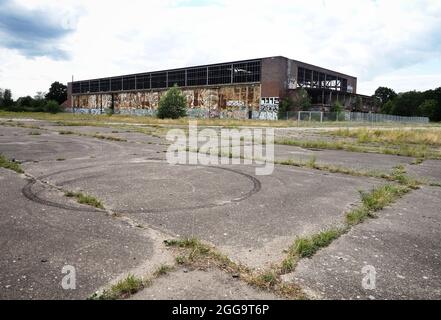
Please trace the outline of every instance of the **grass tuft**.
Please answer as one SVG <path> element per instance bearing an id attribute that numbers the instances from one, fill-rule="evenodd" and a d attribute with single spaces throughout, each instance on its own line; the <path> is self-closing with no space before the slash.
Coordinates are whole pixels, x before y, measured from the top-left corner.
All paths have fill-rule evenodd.
<path id="1" fill-rule="evenodd" d="M 104 209 L 104 206 L 99 200 L 92 196 L 84 194 L 80 192 L 70 192 L 70 191 L 65 193 L 66 198 L 67 197 L 76 198 L 76 199 L 78 203 L 88 205 L 96 208 L 103 209 Z"/>
<path id="2" fill-rule="evenodd" d="M 251 281 L 251 284 L 256 287 L 267 290 L 271 288 L 274 288 L 278 282 L 278 275 L 272 270 L 268 270 L 264 272 L 263 273 L 253 277 Z"/>
<path id="3" fill-rule="evenodd" d="M 390 185 L 385 185 L 378 188 L 374 189 L 371 193 L 361 192 L 362 201 L 363 203 L 363 207 L 370 212 L 375 212 L 380 210 L 392 203 L 398 198 L 405 194 L 410 190 L 406 186 Z"/>
<path id="4" fill-rule="evenodd" d="M 93 135 L 89 135 L 92 137 L 103 140 L 116 141 L 123 142 L 127 142 L 127 140 L 125 139 L 112 136 L 108 136 L 99 134 L 95 134 Z"/>
<path id="5" fill-rule="evenodd" d="M 165 265 L 161 265 L 154 273 L 153 275 L 156 277 L 164 276 L 170 272 L 174 271 L 175 268 L 173 266 Z"/>
<path id="6" fill-rule="evenodd" d="M 294 252 L 301 258 L 313 256 L 316 252 L 322 248 L 327 247 L 331 242 L 339 237 L 344 231 L 343 229 L 328 229 L 330 230 L 323 231 L 317 234 L 304 238 L 299 238 L 295 240 L 293 247 Z"/>
<path id="7" fill-rule="evenodd" d="M 125 279 L 121 280 L 114 285 L 108 290 L 104 290 L 101 294 L 96 293 L 92 295 L 89 299 L 94 300 L 113 300 L 127 298 L 143 289 L 148 284 L 143 282 L 143 280 L 138 278 L 131 274 L 129 274 Z"/>

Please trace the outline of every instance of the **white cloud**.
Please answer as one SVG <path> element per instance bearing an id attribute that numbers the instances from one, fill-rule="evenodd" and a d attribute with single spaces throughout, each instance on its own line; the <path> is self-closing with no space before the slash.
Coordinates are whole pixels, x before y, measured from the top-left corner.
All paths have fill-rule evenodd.
<path id="1" fill-rule="evenodd" d="M 78 79 L 83 79 L 225 61 L 276 55 L 282 55 L 357 76 L 359 80 L 359 93 L 370 94 L 380 85 L 390 86 L 398 91 L 410 89 L 424 89 L 439 86 L 440 64 L 434 64 L 435 68 L 429 72 L 410 67 L 423 61 L 428 65 L 440 56 L 441 18 L 441 4 L 439 0 L 407 1 L 343 1 L 333 0 L 287 1 L 192 0 L 142 1 L 66 0 L 61 2 L 45 0 L 19 0 L 19 4 L 31 9 L 43 8 L 52 14 L 59 12 L 60 18 L 76 30 L 61 40 L 58 46 L 71 54 L 71 60 L 56 61 L 43 57 L 31 59 L 22 57 L 16 50 L 0 48 L 0 87 L 11 87 L 15 97 L 47 89 L 53 80 L 68 82 L 72 74 Z M 409 88 L 409 79 L 416 76 L 415 86 Z M 400 70 L 408 70 L 403 73 L 396 73 Z M 72 25 L 72 15 L 76 19 Z"/>

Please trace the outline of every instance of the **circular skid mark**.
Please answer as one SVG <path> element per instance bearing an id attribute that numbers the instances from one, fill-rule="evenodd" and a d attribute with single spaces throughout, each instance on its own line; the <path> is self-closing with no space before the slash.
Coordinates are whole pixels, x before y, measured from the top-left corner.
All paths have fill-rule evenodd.
<path id="1" fill-rule="evenodd" d="M 261 190 L 261 182 L 256 177 L 234 169 L 215 166 L 205 166 L 208 168 L 225 171 L 244 177 L 252 183 L 252 188 L 246 193 L 236 198 L 230 200 L 219 202 L 215 202 L 206 204 L 185 206 L 169 208 L 159 208 L 140 210 L 114 210 L 120 213 L 153 213 L 172 212 L 182 210 L 193 210 L 226 206 L 226 205 L 233 203 L 237 203 L 245 200 Z M 30 200 L 45 205 L 59 208 L 73 211 L 102 212 L 102 210 L 93 208 L 72 206 L 70 205 L 60 203 L 39 197 L 32 189 L 38 180 L 44 179 L 64 173 L 93 168 L 97 166 L 86 166 L 84 167 L 63 170 L 41 176 L 35 179 L 31 179 L 29 183 L 22 188 L 23 195 Z M 76 178 L 72 181 L 80 181 L 91 177 L 85 177 L 83 178 Z M 157 159 L 149 159 L 153 162 L 165 162 Z M 177 166 L 194 167 L 198 167 L 195 165 L 179 165 Z M 63 185 L 69 182 L 69 181 L 63 181 L 58 184 Z M 120 166 L 120 164 L 110 164 L 107 166 Z M 137 165 L 137 163 L 129 163 L 132 165 Z M 146 163 L 138 163 L 141 165 Z"/>
<path id="2" fill-rule="evenodd" d="M 31 179 L 27 185 L 25 185 L 22 189 L 22 193 L 26 198 L 30 200 L 44 205 L 58 208 L 72 211 L 91 212 L 102 212 L 102 210 L 95 209 L 90 207 L 91 208 L 84 206 L 85 207 L 70 206 L 72 205 L 63 204 L 39 197 L 32 189 L 32 187 L 36 184 L 37 180 L 33 179 Z"/>

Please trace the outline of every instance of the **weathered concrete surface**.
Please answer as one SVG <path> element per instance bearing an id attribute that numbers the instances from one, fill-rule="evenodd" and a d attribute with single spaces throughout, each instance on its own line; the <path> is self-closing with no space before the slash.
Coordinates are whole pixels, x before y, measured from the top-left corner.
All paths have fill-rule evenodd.
<path id="1" fill-rule="evenodd" d="M 284 255 L 283 251 L 289 247 L 296 236 L 307 234 L 343 222 L 345 212 L 358 203 L 360 198 L 357 190 L 368 190 L 379 183 L 377 180 L 339 175 L 330 175 L 320 171 L 278 166 L 271 176 L 255 176 L 254 166 L 228 166 L 234 172 L 226 173 L 220 179 L 218 175 L 222 168 L 202 168 L 197 171 L 204 183 L 212 183 L 217 190 L 216 195 L 205 197 L 213 187 L 207 187 L 207 192 L 199 193 L 191 190 L 200 190 L 195 183 L 182 189 L 186 169 L 175 173 L 176 186 L 170 183 L 169 205 L 161 207 L 162 198 L 152 191 L 151 207 L 158 210 L 150 213 L 148 204 L 142 207 L 147 209 L 140 212 L 139 206 L 130 208 L 132 217 L 182 237 L 197 237 L 211 242 L 235 260 L 258 269 L 280 260 Z M 247 196 L 245 195 L 254 189 L 251 178 L 257 179 L 260 191 Z M 178 210 L 168 210 L 174 208 L 176 203 L 181 203 L 191 206 Z M 233 200 L 240 195 L 239 190 L 244 193 L 244 198 L 240 201 Z M 161 172 L 166 178 L 168 170 L 166 166 Z M 232 191 L 235 197 L 227 198 Z M 192 207 L 197 204 L 203 204 L 198 208 Z"/>
<path id="2" fill-rule="evenodd" d="M 211 269 L 206 271 L 196 270 L 192 271 L 180 270 L 167 275 L 155 280 L 151 287 L 145 289 L 132 297 L 133 300 L 275 300 L 279 298 L 271 293 L 255 289 L 247 285 L 243 282 L 234 278 L 230 275 L 216 269 Z"/>
<path id="3" fill-rule="evenodd" d="M 392 206 L 382 211 L 378 219 L 368 221 L 356 227 L 348 234 L 335 241 L 327 248 L 320 251 L 311 259 L 302 260 L 294 273 L 287 278 L 311 290 L 319 297 L 329 299 L 441 299 L 441 188 L 436 188 L 426 187 L 407 195 Z M 362 279 L 367 275 L 362 273 L 362 268 L 368 265 L 373 266 L 376 270 L 376 290 L 365 290 L 362 286 Z"/>
<path id="4" fill-rule="evenodd" d="M 292 159 L 296 160 L 307 161 L 315 157 L 317 163 L 326 164 L 366 171 L 374 171 L 389 172 L 398 165 L 406 165 L 412 163 L 413 158 L 398 156 L 373 153 L 361 153 L 336 150 L 312 150 L 294 146 L 276 145 L 275 148 L 275 156 L 276 160 L 285 160 Z"/>
<path id="5" fill-rule="evenodd" d="M 136 145 L 126 142 L 103 141 L 98 139 L 53 133 L 49 132 L 39 136 L 22 135 L 17 140 L 4 145 L 0 144 L 8 156 L 28 160 L 24 166 L 27 172 L 66 190 L 81 191 L 101 199 L 107 208 L 115 212 L 127 214 L 140 223 L 150 225 L 170 234 L 183 237 L 194 236 L 212 242 L 234 259 L 250 266 L 260 268 L 284 258 L 283 251 L 288 248 L 296 236 L 307 234 L 342 222 L 345 212 L 359 202 L 358 190 L 369 190 L 380 182 L 376 180 L 285 166 L 276 166 L 275 172 L 269 176 L 255 176 L 255 166 L 231 165 L 223 167 L 171 166 L 158 159 L 165 159 L 165 153 L 152 150 L 150 145 Z M 51 201 L 51 195 L 41 191 L 38 197 Z M 66 157 L 66 161 L 53 161 L 57 157 Z M 26 149 L 20 148 L 20 141 L 26 142 Z M 10 130 L 18 130 L 23 128 L 6 128 Z M 35 158 L 39 159 L 38 163 L 32 162 Z M 93 159 L 87 156 L 93 152 Z M 82 140 L 89 148 L 85 149 Z M 75 157 L 69 159 L 70 153 Z"/>
<path id="6" fill-rule="evenodd" d="M 141 265 L 147 259 L 153 259 L 153 245 L 146 232 L 128 225 L 98 212 L 71 211 L 39 204 L 25 198 L 21 192 L 27 181 L 14 172 L 0 168 L 0 193 L 1 197 L 0 208 L 0 299 L 84 299 L 101 286 L 106 284 L 121 273 Z M 64 290 L 60 284 L 63 277 L 62 269 L 66 264 L 76 267 L 77 290 Z"/>
<path id="7" fill-rule="evenodd" d="M 156 144 L 150 141 L 148 135 L 141 135 L 146 138 L 145 143 L 139 141 L 133 142 L 121 142 L 104 140 L 86 136 L 70 135 L 62 135 L 57 132 L 16 127 L 8 127 L 0 126 L 0 151 L 9 158 L 13 158 L 23 163 L 36 163 L 45 167 L 42 162 L 48 161 L 55 165 L 63 166 L 63 163 L 55 163 L 59 160 L 73 161 L 77 165 L 81 163 L 85 163 L 123 160 L 131 158 L 144 157 L 165 159 L 164 152 L 168 147 Z M 37 132 L 41 135 L 29 135 L 30 132 Z M 66 168 L 72 166 L 71 162 Z"/>
<path id="8" fill-rule="evenodd" d="M 0 153 L 23 162 L 23 166 L 27 173 L 64 190 L 78 190 L 95 196 L 104 202 L 106 208 L 129 219 L 133 225 L 142 224 L 147 229 L 131 228 L 119 219 L 112 219 L 102 213 L 91 212 L 47 186 L 39 183 L 29 186 L 30 201 L 20 193 L 26 182 L 10 171 L 3 171 L 0 189 L 2 197 L 1 211 L 1 265 L 0 286 L 11 291 L 1 291 L 5 298 L 83 298 L 103 285 L 123 274 L 141 269 L 140 275 L 145 275 L 160 261 L 170 259 L 163 251 L 162 238 L 178 236 L 194 236 L 210 242 L 234 260 L 256 268 L 262 268 L 273 262 L 280 262 L 284 255 L 283 250 L 288 248 L 297 235 L 307 235 L 343 221 L 345 212 L 359 202 L 358 190 L 368 190 L 383 181 L 278 165 L 272 176 L 255 176 L 255 166 L 234 165 L 222 167 L 170 166 L 165 163 L 165 140 L 138 133 L 127 132 L 112 128 L 84 127 L 62 127 L 40 122 L 47 130 L 0 126 Z M 349 153 L 337 151 L 311 151 L 293 147 L 284 147 L 276 151 L 279 157 L 296 150 L 309 160 L 309 152 L 318 153 L 317 160 L 337 165 L 349 166 L 363 164 L 363 169 L 390 169 L 402 161 L 408 164 L 412 159 L 379 155 Z M 81 277 L 85 277 L 87 283 L 79 290 L 67 293 L 60 289 L 61 266 L 72 261 L 80 266 Z M 228 279 L 223 282 L 210 273 L 194 276 L 196 296 L 204 296 L 203 286 L 207 295 L 217 298 L 216 288 L 206 287 L 211 280 L 219 284 L 219 294 L 223 295 Z M 127 142 L 110 141 L 75 135 L 62 135 L 53 131 L 62 129 L 90 134 L 96 133 L 125 138 Z M 20 288 L 17 279 L 24 275 L 29 279 L 34 272 L 33 281 Z M 385 245 L 377 251 L 384 256 L 395 250 Z M 35 256 L 44 256 L 52 264 L 35 262 Z M 154 291 L 154 298 L 165 297 L 167 292 Z M 230 297 L 248 294 L 239 288 Z M 176 274 L 183 282 L 188 274 Z M 39 292 L 34 283 L 43 283 Z M 32 285 L 34 294 L 26 292 Z M 41 135 L 28 135 L 39 130 Z M 155 238 L 153 230 L 162 236 Z M 197 278 L 203 284 L 199 290 Z M 436 260 L 428 259 L 428 266 Z M 153 267 L 145 271 L 145 264 Z M 86 257 L 78 260 L 79 253 Z M 249 297 L 259 298 L 250 292 Z M 420 211 L 430 210 L 423 206 Z"/>
<path id="9" fill-rule="evenodd" d="M 212 242 L 236 260 L 254 267 L 260 267 L 283 258 L 283 250 L 287 249 L 296 236 L 318 231 L 331 225 L 339 224 L 343 221 L 344 213 L 359 202 L 358 190 L 368 190 L 381 182 L 373 179 L 359 178 L 291 167 L 277 166 L 272 176 L 255 176 L 254 167 L 238 166 L 214 167 L 188 166 L 171 166 L 161 161 L 136 159 L 121 160 L 117 163 L 96 161 L 74 166 L 68 161 L 52 164 L 48 168 L 45 163 L 29 163 L 25 167 L 28 172 L 65 190 L 82 191 L 101 199 L 107 208 L 117 213 L 122 213 L 142 224 L 150 225 L 174 236 L 187 237 L 196 237 Z M 52 201 L 52 195 L 41 191 L 33 186 L 31 191 L 42 199 Z"/>
<path id="10" fill-rule="evenodd" d="M 410 175 L 420 179 L 423 179 L 430 183 L 436 183 L 441 184 L 441 160 L 425 160 L 422 164 L 416 165 L 412 165 L 407 167 L 407 171 Z"/>

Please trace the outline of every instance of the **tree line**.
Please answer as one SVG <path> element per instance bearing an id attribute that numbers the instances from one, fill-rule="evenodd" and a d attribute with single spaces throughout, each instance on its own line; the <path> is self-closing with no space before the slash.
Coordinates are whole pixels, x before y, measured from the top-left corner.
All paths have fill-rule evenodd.
<path id="1" fill-rule="evenodd" d="M 393 89 L 385 87 L 379 87 L 375 92 L 373 96 L 376 105 L 381 113 L 402 116 L 422 116 L 430 118 L 431 121 L 441 121 L 441 87 L 432 90 L 422 91 L 410 91 L 397 94 Z M 28 96 L 18 98 L 15 102 L 10 89 L 0 89 L 0 109 L 10 111 L 48 112 L 55 113 L 62 111 L 61 104 L 67 100 L 67 87 L 63 84 L 59 82 L 53 82 L 47 93 L 43 92 L 38 92 L 34 97 Z M 294 110 L 309 110 L 311 106 L 311 99 L 305 89 L 300 89 L 297 94 L 296 99 L 288 98 L 281 101 L 279 111 L 283 113 Z M 181 100 L 177 98 L 178 88 L 173 88 L 165 104 L 180 105 L 173 111 L 182 116 L 183 113 L 181 104 Z M 338 112 L 344 108 L 337 102 L 331 111 Z M 163 113 L 164 110 L 160 105 L 159 116 L 165 116 Z M 362 102 L 355 102 L 356 105 Z"/>
<path id="2" fill-rule="evenodd" d="M 379 87 L 375 92 L 373 97 L 380 109 L 380 113 L 402 116 L 418 116 L 427 117 L 432 121 L 441 121 L 441 87 L 433 90 L 429 90 L 421 92 L 419 91 L 410 91 L 398 94 L 392 89 L 385 87 Z"/>
<path id="3" fill-rule="evenodd" d="M 42 112 L 57 113 L 63 111 L 61 104 L 67 100 L 67 86 L 59 82 L 53 82 L 47 92 L 38 92 L 33 97 L 29 96 L 20 97 L 15 102 L 12 97 L 12 93 L 10 89 L 0 89 L 0 110 L 19 112 Z"/>

